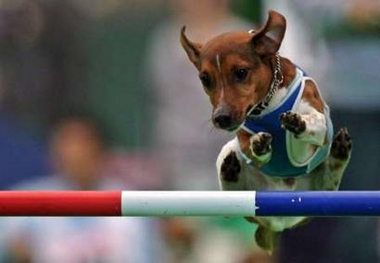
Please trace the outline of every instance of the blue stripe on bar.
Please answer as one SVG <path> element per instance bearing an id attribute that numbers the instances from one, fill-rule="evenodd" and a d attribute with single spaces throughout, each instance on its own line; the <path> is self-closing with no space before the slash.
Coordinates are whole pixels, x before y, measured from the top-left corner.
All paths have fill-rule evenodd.
<path id="1" fill-rule="evenodd" d="M 380 216 L 380 191 L 293 191 L 258 191 L 256 194 L 256 215 L 259 216 Z"/>

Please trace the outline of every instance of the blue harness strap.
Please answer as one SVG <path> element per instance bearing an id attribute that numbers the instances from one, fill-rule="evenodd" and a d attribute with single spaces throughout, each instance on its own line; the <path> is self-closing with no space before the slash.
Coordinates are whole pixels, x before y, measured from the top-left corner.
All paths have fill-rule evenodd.
<path id="1" fill-rule="evenodd" d="M 296 87 L 292 87 L 288 95 L 281 105 L 271 111 L 258 116 L 248 116 L 245 121 L 242 127 L 245 130 L 250 133 L 266 132 L 272 134 L 272 155 L 269 162 L 258 168 L 267 175 L 279 177 L 295 177 L 306 173 L 313 169 L 325 159 L 329 152 L 329 146 L 323 147 L 320 148 L 304 166 L 294 166 L 289 159 L 287 148 L 287 131 L 281 127 L 279 119 L 280 114 L 292 110 L 295 104 L 302 95 L 305 81 L 302 79 Z M 332 134 L 332 124 L 327 112 L 326 117 L 327 115 L 328 136 L 331 142 Z M 254 165 L 246 156 L 242 153 L 243 157 L 249 164 Z M 306 75 L 302 72 L 301 79 Z"/>

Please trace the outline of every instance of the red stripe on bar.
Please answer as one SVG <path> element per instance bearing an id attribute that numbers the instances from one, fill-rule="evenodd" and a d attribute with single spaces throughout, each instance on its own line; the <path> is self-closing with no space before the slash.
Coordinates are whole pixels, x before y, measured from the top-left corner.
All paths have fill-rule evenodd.
<path id="1" fill-rule="evenodd" d="M 0 216 L 121 216 L 121 191 L 0 191 Z"/>

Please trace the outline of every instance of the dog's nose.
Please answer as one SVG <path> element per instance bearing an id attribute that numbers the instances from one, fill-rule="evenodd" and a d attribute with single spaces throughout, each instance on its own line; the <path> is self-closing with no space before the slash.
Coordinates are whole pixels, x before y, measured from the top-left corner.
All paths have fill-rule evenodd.
<path id="1" fill-rule="evenodd" d="M 214 123 L 218 128 L 225 129 L 231 127 L 233 121 L 232 118 L 231 114 L 229 110 L 225 109 L 225 107 L 219 107 L 215 110 L 213 118 Z"/>
<path id="2" fill-rule="evenodd" d="M 232 123 L 232 119 L 231 116 L 226 114 L 227 115 L 219 115 L 215 117 L 214 116 L 214 121 L 217 125 L 219 128 L 223 129 L 228 128 L 230 127 Z"/>

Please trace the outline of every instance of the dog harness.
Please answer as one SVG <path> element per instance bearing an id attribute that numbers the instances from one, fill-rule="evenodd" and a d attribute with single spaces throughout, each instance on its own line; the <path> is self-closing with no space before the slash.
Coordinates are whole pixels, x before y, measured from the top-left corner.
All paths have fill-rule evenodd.
<path id="1" fill-rule="evenodd" d="M 294 135 L 290 132 L 282 128 L 279 119 L 280 114 L 293 110 L 298 106 L 304 90 L 306 80 L 312 81 L 316 84 L 314 80 L 307 76 L 305 72 L 297 68 L 296 76 L 288 87 L 289 92 L 279 105 L 272 109 L 267 109 L 263 111 L 258 115 L 248 115 L 241 127 L 244 130 L 251 134 L 262 132 L 266 132 L 272 134 L 272 155 L 269 162 L 257 168 L 268 175 L 278 177 L 294 177 L 302 175 L 311 171 L 323 161 L 329 155 L 333 134 L 333 127 L 329 112 L 329 108 L 324 102 L 324 115 L 326 120 L 328 144 L 318 148 L 314 154 L 303 163 L 299 163 L 292 159 L 290 152 L 291 139 Z M 255 166 L 251 159 L 246 156 L 240 148 L 240 153 L 244 160 L 250 165 Z"/>

